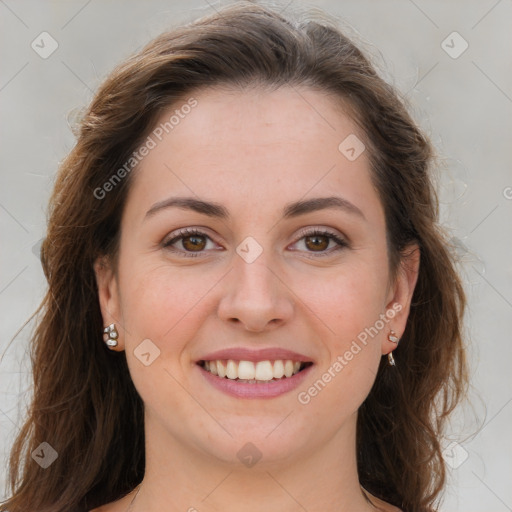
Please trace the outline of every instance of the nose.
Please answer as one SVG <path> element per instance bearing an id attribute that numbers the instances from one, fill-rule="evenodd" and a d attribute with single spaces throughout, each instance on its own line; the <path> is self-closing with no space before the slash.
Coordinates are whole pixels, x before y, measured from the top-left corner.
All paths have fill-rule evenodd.
<path id="1" fill-rule="evenodd" d="M 218 315 L 220 319 L 241 326 L 250 332 L 259 332 L 275 328 L 289 321 L 292 317 L 294 310 L 293 293 L 275 266 L 265 255 L 265 250 L 254 262 L 248 263 L 236 255 L 233 268 L 224 281 L 224 292 L 218 308 Z"/>

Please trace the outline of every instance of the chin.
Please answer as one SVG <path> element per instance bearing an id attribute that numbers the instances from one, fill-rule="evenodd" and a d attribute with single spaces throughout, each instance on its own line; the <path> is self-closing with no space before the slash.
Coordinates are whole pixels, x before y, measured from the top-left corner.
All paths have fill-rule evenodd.
<path id="1" fill-rule="evenodd" d="M 261 469 L 270 467 L 285 461 L 288 465 L 291 459 L 309 444 L 306 437 L 298 431 L 290 432 L 290 424 L 285 429 L 283 420 L 286 415 L 276 418 L 251 418 L 245 421 L 238 417 L 232 422 L 223 424 L 233 437 L 231 437 L 220 428 L 212 435 L 208 436 L 208 441 L 202 440 L 202 449 L 221 462 L 230 465 L 240 466 L 242 464 L 249 468 L 256 465 Z"/>

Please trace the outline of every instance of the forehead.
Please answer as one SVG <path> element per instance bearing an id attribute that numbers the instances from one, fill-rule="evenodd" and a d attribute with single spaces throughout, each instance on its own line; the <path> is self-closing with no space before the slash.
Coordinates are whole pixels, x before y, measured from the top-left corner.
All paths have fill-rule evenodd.
<path id="1" fill-rule="evenodd" d="M 160 117 L 150 135 L 155 145 L 144 158 L 135 173 L 132 194 L 136 195 L 138 206 L 164 199 L 169 195 L 192 195 L 241 206 L 250 204 L 260 209 L 299 199 L 310 193 L 314 196 L 340 194 L 367 209 L 374 207 L 376 216 L 380 214 L 380 204 L 370 178 L 368 157 L 365 150 L 355 159 L 349 159 L 344 151 L 347 139 L 360 152 L 363 138 L 357 126 L 332 96 L 311 89 L 286 86 L 272 91 L 255 88 L 243 91 L 223 88 L 211 88 L 198 91 L 173 105 Z"/>
<path id="2" fill-rule="evenodd" d="M 264 154 L 259 154 L 260 159 L 271 152 L 277 155 L 279 147 L 286 152 L 292 144 L 299 145 L 307 139 L 308 147 L 302 147 L 302 155 L 311 150 L 315 151 L 319 149 L 319 136 L 324 139 L 324 150 L 329 144 L 331 149 L 337 151 L 338 146 L 336 142 L 343 133 L 353 133 L 357 131 L 353 122 L 342 110 L 341 103 L 325 93 L 304 88 L 286 86 L 272 91 L 255 87 L 244 90 L 230 89 L 226 87 L 209 88 L 199 91 L 193 96 L 198 105 L 186 115 L 182 115 L 179 124 L 172 128 L 172 134 L 175 142 L 194 143 L 214 155 L 220 148 L 224 154 L 229 148 L 246 153 L 264 146 L 269 150 Z M 186 98 L 162 115 L 157 125 L 164 125 L 170 118 L 169 114 L 185 109 L 185 103 L 191 99 Z"/>

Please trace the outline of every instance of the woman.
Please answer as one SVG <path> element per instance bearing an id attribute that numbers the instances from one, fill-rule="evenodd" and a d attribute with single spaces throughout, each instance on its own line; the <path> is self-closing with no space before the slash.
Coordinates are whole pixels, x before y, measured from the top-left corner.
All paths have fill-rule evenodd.
<path id="1" fill-rule="evenodd" d="M 437 204 L 429 173 L 433 150 L 390 86 L 382 81 L 362 53 L 330 23 L 296 22 L 273 10 L 242 2 L 162 36 L 117 68 L 101 87 L 81 123 L 77 144 L 61 167 L 51 201 L 47 236 L 42 248 L 42 260 L 49 287 L 33 342 L 34 397 L 28 418 L 15 443 L 10 460 L 12 496 L 0 510 L 131 512 L 170 510 L 228 511 L 423 511 L 436 509 L 446 479 L 440 441 L 447 416 L 464 395 L 467 378 L 461 328 L 465 296 L 437 219 Z"/>

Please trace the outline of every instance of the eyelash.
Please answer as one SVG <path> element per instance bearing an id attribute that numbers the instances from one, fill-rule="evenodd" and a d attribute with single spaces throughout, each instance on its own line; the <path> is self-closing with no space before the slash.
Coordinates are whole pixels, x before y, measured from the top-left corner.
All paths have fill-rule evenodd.
<path id="1" fill-rule="evenodd" d="M 304 229 L 299 234 L 300 236 L 297 242 L 307 237 L 318 236 L 324 236 L 337 243 L 338 247 L 325 251 L 320 252 L 308 251 L 316 257 L 322 257 L 330 255 L 331 253 L 350 247 L 347 241 L 333 233 L 322 229 L 314 229 L 310 230 Z M 206 233 L 194 228 L 184 228 L 186 229 L 179 230 L 171 240 L 163 242 L 162 246 L 172 252 L 179 253 L 185 257 L 197 257 L 202 255 L 205 251 L 186 251 L 172 247 L 173 244 L 181 239 L 193 236 L 199 236 L 204 237 L 213 241 Z"/>

